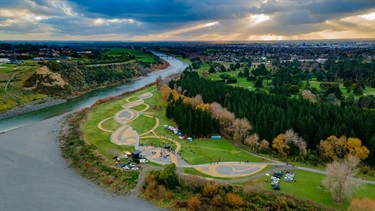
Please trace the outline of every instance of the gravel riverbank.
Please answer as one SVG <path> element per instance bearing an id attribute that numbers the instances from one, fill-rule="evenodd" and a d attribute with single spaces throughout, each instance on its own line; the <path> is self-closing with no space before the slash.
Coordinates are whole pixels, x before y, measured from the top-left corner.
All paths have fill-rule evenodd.
<path id="1" fill-rule="evenodd" d="M 17 106 L 14 108 L 8 111 L 2 112 L 0 114 L 0 120 L 3 119 L 21 114 L 27 113 L 33 111 L 49 107 L 55 105 L 64 103 L 67 101 L 64 99 L 56 99 L 50 98 L 45 102 L 41 103 L 37 103 L 33 102 L 27 103 L 21 106 Z"/>

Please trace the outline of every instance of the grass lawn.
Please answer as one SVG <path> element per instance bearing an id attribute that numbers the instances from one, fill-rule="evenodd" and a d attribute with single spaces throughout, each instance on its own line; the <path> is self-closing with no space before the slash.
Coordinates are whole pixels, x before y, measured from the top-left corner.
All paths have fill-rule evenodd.
<path id="1" fill-rule="evenodd" d="M 191 142 L 185 140 L 179 141 L 182 146 L 180 153 L 185 160 L 190 164 L 202 164 L 210 162 L 215 162 L 220 160 L 223 161 L 243 161 L 258 162 L 261 160 L 241 150 L 232 144 L 228 141 L 224 139 L 216 140 L 198 140 L 196 139 Z"/>
<path id="2" fill-rule="evenodd" d="M 135 110 L 139 112 L 144 110 L 147 106 L 144 104 L 143 104 L 130 108 L 134 110 Z"/>
<path id="3" fill-rule="evenodd" d="M 135 147 L 123 146 L 119 146 L 114 144 L 110 142 L 111 133 L 100 130 L 97 126 L 99 122 L 107 118 L 112 117 L 119 111 L 123 109 L 122 106 L 127 103 L 126 99 L 129 98 L 133 101 L 138 100 L 138 96 L 151 91 L 155 89 L 155 85 L 142 90 L 138 92 L 124 97 L 119 100 L 112 102 L 104 104 L 99 105 L 91 109 L 90 110 L 87 116 L 87 121 L 81 123 L 81 127 L 83 131 L 83 135 L 85 140 L 94 145 L 98 147 L 99 153 L 105 156 L 111 160 L 114 154 L 118 154 L 122 155 L 124 151 L 133 151 Z M 103 128 L 110 130 L 115 130 L 121 125 L 113 120 L 115 119 L 109 119 L 102 124 Z M 151 126 L 147 130 L 151 129 L 155 124 L 155 120 L 151 118 L 140 116 L 140 118 L 144 118 L 148 121 L 153 122 L 147 124 Z M 135 127 L 140 127 L 142 129 L 143 122 L 139 120 L 138 125 L 132 125 Z M 139 134 L 138 130 L 139 129 L 135 128 Z M 146 130 L 145 126 L 143 129 Z"/>
<path id="4" fill-rule="evenodd" d="M 153 63 L 154 61 L 154 60 L 153 56 L 142 52 L 138 50 L 136 50 L 129 48 L 110 48 L 108 52 L 104 53 L 110 56 L 116 56 L 122 54 L 128 53 L 136 57 L 137 60 L 142 62 Z"/>
<path id="5" fill-rule="evenodd" d="M 114 144 L 110 142 L 110 137 L 111 133 L 100 130 L 97 126 L 100 121 L 109 117 L 113 117 L 115 113 L 116 113 L 123 108 L 120 106 L 126 103 L 124 98 L 122 99 L 111 103 L 99 105 L 95 107 L 90 110 L 87 116 L 87 121 L 81 124 L 81 127 L 83 131 L 83 136 L 85 140 L 94 145 L 98 147 L 99 154 L 102 154 L 111 160 L 114 154 L 121 155 L 125 151 L 133 151 L 134 147 L 119 146 Z M 112 125 L 116 123 L 110 122 L 114 119 L 105 122 L 104 129 L 115 129 L 114 126 L 111 128 L 111 124 Z"/>
<path id="6" fill-rule="evenodd" d="M 0 73 L 5 73 L 15 71 L 17 71 L 19 65 L 11 64 L 0 64 Z"/>
<path id="7" fill-rule="evenodd" d="M 346 209 L 349 204 L 348 200 L 341 204 L 334 203 L 331 195 L 327 192 L 326 192 L 324 187 L 321 189 L 317 188 L 317 186 L 323 186 L 322 181 L 325 176 L 320 174 L 299 170 L 294 170 L 296 182 L 288 183 L 290 182 L 284 182 L 284 177 L 281 178 L 280 183 L 280 192 L 289 194 L 316 202 L 323 205 L 338 209 Z M 360 197 L 358 198 L 368 197 L 375 200 L 375 185 L 371 185 L 365 184 L 359 190 L 359 191 L 353 194 L 353 197 Z M 264 184 L 266 188 L 271 190 L 270 182 Z"/>
<path id="8" fill-rule="evenodd" d="M 101 126 L 105 129 L 114 131 L 121 126 L 121 124 L 115 121 L 114 118 L 110 118 L 112 119 L 109 119 L 103 122 Z"/>
<path id="9" fill-rule="evenodd" d="M 134 128 L 134 130 L 136 130 L 139 135 L 148 131 L 154 127 L 156 123 L 156 120 L 152 118 L 142 115 L 141 114 L 138 118 L 133 121 L 128 123 L 128 125 Z"/>

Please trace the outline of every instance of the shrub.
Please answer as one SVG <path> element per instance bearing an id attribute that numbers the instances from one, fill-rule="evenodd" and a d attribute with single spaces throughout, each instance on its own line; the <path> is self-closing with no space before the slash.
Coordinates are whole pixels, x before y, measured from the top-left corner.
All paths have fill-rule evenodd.
<path id="1" fill-rule="evenodd" d="M 237 194 L 233 193 L 229 193 L 227 194 L 226 195 L 226 201 L 228 205 L 232 208 L 238 208 L 244 205 L 244 202 L 241 196 Z"/>
<path id="2" fill-rule="evenodd" d="M 200 208 L 201 202 L 198 196 L 194 196 L 190 197 L 187 201 L 187 206 L 189 210 L 196 210 Z"/>
<path id="3" fill-rule="evenodd" d="M 211 183 L 207 183 L 203 188 L 202 192 L 204 196 L 211 198 L 218 193 L 219 189 L 219 186 L 215 183 L 209 182 Z"/>

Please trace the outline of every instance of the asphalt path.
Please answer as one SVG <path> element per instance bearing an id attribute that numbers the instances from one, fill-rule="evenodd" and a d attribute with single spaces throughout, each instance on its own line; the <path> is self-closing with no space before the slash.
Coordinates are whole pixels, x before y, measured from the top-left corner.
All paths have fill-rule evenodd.
<path id="1" fill-rule="evenodd" d="M 80 176 L 74 169 L 70 169 L 64 159 L 62 158 L 58 140 L 58 136 L 62 123 L 62 116 L 58 116 L 32 124 L 4 133 L 0 134 L 0 211 L 11 210 L 109 210 L 161 210 L 147 202 L 140 199 L 131 194 L 124 196 L 118 196 L 110 193 L 96 185 L 90 181 Z"/>

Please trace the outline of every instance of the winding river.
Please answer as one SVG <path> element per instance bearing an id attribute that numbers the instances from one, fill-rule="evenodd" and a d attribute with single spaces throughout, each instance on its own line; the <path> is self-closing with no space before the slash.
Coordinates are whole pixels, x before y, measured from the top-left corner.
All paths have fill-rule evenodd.
<path id="1" fill-rule="evenodd" d="M 145 77 L 136 79 L 118 86 L 91 92 L 58 105 L 6 119 L 0 120 L 0 161 L 0 210 L 99 210 L 160 210 L 157 207 L 130 194 L 126 196 L 117 196 L 110 193 L 82 177 L 74 169 L 70 169 L 65 161 L 61 156 L 58 137 L 62 124 L 62 118 L 68 114 L 89 106 L 99 99 L 117 95 L 125 92 L 135 90 L 155 81 L 159 75 L 164 77 L 170 74 L 182 71 L 187 65 L 169 56 L 166 60 L 171 64 L 167 69 L 154 72 Z"/>
<path id="2" fill-rule="evenodd" d="M 184 70 L 187 66 L 186 64 L 172 57 L 163 57 L 170 65 L 169 67 L 163 70 L 156 71 L 149 74 L 145 77 L 138 78 L 120 85 L 116 86 L 93 91 L 75 98 L 71 99 L 64 103 L 42 109 L 23 114 L 8 118 L 0 120 L 0 133 L 1 133 L 23 126 L 45 119 L 58 115 L 66 113 L 73 112 L 80 110 L 85 107 L 89 107 L 98 100 L 104 98 L 118 95 L 125 92 L 134 90 L 142 87 L 153 82 L 155 82 L 156 78 L 160 76 L 164 77 L 174 73 L 180 72 Z M 166 56 L 165 54 L 159 53 L 155 53 L 156 55 L 161 56 Z"/>

